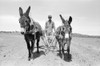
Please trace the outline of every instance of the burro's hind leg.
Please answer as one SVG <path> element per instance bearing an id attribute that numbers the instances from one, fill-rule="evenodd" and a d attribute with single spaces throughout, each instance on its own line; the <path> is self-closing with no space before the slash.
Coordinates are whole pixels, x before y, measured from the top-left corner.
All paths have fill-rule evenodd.
<path id="1" fill-rule="evenodd" d="M 40 39 L 41 38 L 37 39 L 37 53 L 39 53 L 39 43 Z"/>
<path id="2" fill-rule="evenodd" d="M 36 42 L 37 48 L 37 53 L 39 53 L 39 43 L 41 34 L 42 33 L 38 32 L 37 31 L 36 36 L 37 44 Z"/>

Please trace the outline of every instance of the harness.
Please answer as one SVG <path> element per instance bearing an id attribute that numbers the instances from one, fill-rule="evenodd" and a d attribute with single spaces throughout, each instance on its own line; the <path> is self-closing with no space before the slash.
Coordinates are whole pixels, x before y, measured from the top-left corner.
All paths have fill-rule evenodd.
<path id="1" fill-rule="evenodd" d="M 30 19 L 30 28 L 29 33 L 30 31 L 33 35 L 34 34 L 39 31 L 42 31 L 42 29 L 38 22 L 35 22 L 31 17 Z"/>

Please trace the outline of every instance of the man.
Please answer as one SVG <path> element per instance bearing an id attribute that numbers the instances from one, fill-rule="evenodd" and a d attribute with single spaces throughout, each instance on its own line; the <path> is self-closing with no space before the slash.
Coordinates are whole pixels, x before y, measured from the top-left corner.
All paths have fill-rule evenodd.
<path id="1" fill-rule="evenodd" d="M 55 30 L 55 25 L 53 21 L 52 20 L 52 16 L 50 14 L 48 17 L 48 20 L 45 24 L 45 31 L 47 36 L 48 36 L 52 35 Z"/>
<path id="2" fill-rule="evenodd" d="M 50 15 L 48 15 L 48 20 L 45 24 L 45 33 L 46 37 L 45 35 L 45 40 L 46 44 L 45 42 L 46 49 L 47 48 L 45 52 L 46 54 L 51 50 L 50 47 L 51 47 L 55 44 L 53 44 L 54 42 L 54 38 L 55 26 L 54 22 L 52 20 L 52 16 Z"/>

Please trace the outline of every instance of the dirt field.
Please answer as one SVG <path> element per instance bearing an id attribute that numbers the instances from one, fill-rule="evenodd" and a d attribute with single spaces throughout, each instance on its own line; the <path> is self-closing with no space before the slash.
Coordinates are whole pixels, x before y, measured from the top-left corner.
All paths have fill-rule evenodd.
<path id="1" fill-rule="evenodd" d="M 38 53 L 34 52 L 34 59 L 30 61 L 28 61 L 28 54 L 26 44 L 24 40 L 24 39 L 23 35 L 16 33 L 0 33 L 0 66 L 100 66 L 100 38 L 88 37 L 73 37 L 71 45 L 71 53 L 70 58 L 66 57 L 69 55 L 65 54 L 65 58 L 63 61 L 60 57 L 58 53 L 59 52 L 50 52 L 46 55 L 44 55 L 43 49 L 40 50 L 40 54 L 36 54 Z M 40 46 L 42 46 L 43 45 L 43 41 L 40 41 Z"/>

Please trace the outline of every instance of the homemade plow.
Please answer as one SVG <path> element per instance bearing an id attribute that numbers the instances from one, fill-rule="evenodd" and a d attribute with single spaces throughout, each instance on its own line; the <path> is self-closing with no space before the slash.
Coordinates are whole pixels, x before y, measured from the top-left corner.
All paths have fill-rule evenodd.
<path id="1" fill-rule="evenodd" d="M 51 34 L 53 35 L 46 35 L 42 37 L 42 39 L 44 43 L 45 55 L 50 52 L 55 52 L 57 49 L 57 41 L 55 37 L 55 34 Z"/>

